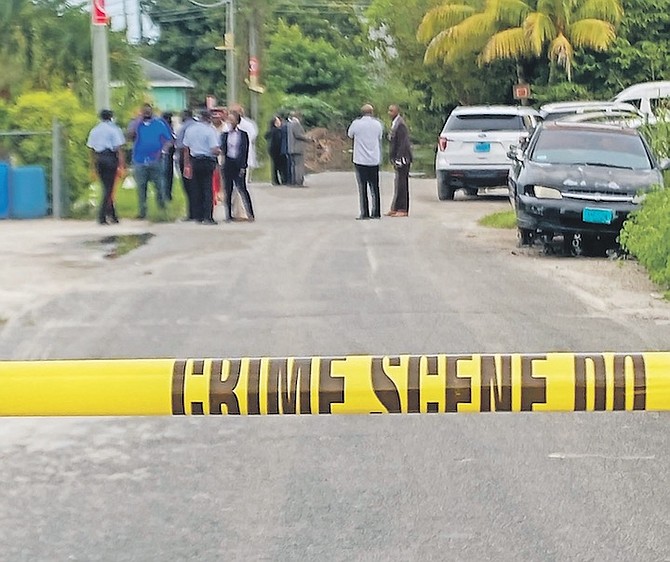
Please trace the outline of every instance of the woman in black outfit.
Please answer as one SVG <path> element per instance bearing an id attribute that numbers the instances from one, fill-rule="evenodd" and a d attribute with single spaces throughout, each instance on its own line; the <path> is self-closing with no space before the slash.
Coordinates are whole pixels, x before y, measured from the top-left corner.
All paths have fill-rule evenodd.
<path id="1" fill-rule="evenodd" d="M 286 178 L 284 177 L 285 165 L 285 156 L 281 152 L 281 118 L 275 115 L 270 122 L 268 130 L 265 135 L 269 154 L 271 158 L 271 180 L 273 185 L 279 185 L 285 183 Z"/>

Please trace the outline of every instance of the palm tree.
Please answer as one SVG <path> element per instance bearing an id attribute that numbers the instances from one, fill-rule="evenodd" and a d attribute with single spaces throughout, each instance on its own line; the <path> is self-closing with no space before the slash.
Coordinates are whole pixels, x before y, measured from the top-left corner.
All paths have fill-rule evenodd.
<path id="1" fill-rule="evenodd" d="M 441 60 L 452 62 L 459 53 L 476 50 L 480 65 L 499 59 L 521 59 L 527 57 L 540 57 L 545 51 L 551 64 L 564 68 L 570 82 L 572 75 L 572 67 L 575 48 L 581 48 L 605 51 L 615 39 L 616 29 L 624 13 L 619 0 L 538 0 L 536 6 L 532 6 L 521 0 L 486 0 L 482 6 L 448 3 L 433 9 L 425 15 L 417 33 L 419 39 L 429 43 L 424 57 L 426 62 Z"/>

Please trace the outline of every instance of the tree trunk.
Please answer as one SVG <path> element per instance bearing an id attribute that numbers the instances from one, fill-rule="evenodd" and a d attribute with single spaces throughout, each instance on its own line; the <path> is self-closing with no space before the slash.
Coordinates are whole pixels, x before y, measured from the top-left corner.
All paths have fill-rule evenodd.
<path id="1" fill-rule="evenodd" d="M 516 59 L 516 64 L 517 84 L 526 84 L 525 73 L 523 65 L 520 59 Z M 521 99 L 521 106 L 528 106 L 530 103 L 528 99 Z"/>

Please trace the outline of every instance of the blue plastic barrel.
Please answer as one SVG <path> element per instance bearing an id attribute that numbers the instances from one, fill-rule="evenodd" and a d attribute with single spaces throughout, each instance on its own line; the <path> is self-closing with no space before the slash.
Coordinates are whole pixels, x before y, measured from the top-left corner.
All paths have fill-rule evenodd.
<path id="1" fill-rule="evenodd" d="M 47 195 L 45 174 L 43 166 L 19 166 L 11 169 L 11 176 L 9 186 L 10 216 L 19 219 L 44 217 L 47 213 Z"/>
<path id="2" fill-rule="evenodd" d="M 8 163 L 0 162 L 0 219 L 5 219 L 9 217 L 9 179 L 10 167 Z"/>

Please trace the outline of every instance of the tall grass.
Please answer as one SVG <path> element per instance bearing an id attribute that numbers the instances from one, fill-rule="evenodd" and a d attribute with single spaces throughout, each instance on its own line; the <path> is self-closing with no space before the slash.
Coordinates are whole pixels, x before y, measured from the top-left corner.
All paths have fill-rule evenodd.
<path id="1" fill-rule="evenodd" d="M 177 174 L 174 179 L 172 194 L 173 198 L 167 205 L 165 210 L 161 210 L 156 203 L 155 190 L 150 182 L 147 195 L 147 219 L 152 222 L 165 222 L 174 221 L 184 216 L 186 212 L 185 196 L 181 181 Z M 118 185 L 115 191 L 115 208 L 119 219 L 131 219 L 137 217 L 139 210 L 138 195 L 132 178 L 127 178 L 122 185 Z M 73 218 L 94 220 L 97 216 L 102 190 L 99 180 L 89 186 L 88 191 L 74 203 L 71 214 Z"/>

